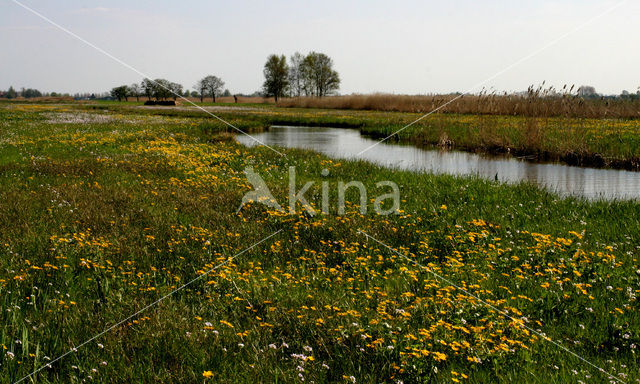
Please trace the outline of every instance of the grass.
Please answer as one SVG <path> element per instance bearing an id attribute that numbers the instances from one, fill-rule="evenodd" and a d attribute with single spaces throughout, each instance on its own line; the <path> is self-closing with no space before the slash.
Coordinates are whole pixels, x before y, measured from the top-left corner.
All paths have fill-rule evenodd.
<path id="1" fill-rule="evenodd" d="M 640 206 L 635 202 L 591 202 L 561 198 L 526 184 L 511 186 L 476 179 L 392 171 L 363 162 L 337 162 L 313 152 L 286 149 L 286 159 L 265 148 L 245 148 L 234 142 L 220 125 L 191 110 L 154 110 L 117 106 L 29 105 L 3 104 L 0 113 L 0 382 L 13 382 L 279 229 L 281 233 L 33 376 L 35 382 L 260 382 L 449 382 L 603 382 L 608 377 L 395 254 L 358 234 L 360 229 L 414 259 L 627 382 L 640 381 L 637 347 L 640 342 L 638 239 L 640 235 Z M 319 204 L 321 179 L 329 182 L 331 199 L 335 202 L 337 181 L 361 180 L 374 193 L 377 180 L 392 180 L 401 187 L 401 213 L 392 216 L 360 215 L 355 194 L 346 196 L 351 203 L 345 215 L 282 214 L 254 204 L 235 214 L 244 193 L 251 190 L 242 171 L 248 164 L 261 174 L 282 204 L 287 193 L 287 168 L 296 165 L 299 186 L 309 180 L 317 183 L 306 195 L 313 204 Z M 266 109 L 222 113 L 235 123 L 257 130 L 275 120 L 339 121 L 349 125 L 382 118 L 378 115 L 307 110 L 295 117 L 292 110 Z M 328 177 L 319 176 L 324 168 L 331 170 Z"/>
<path id="2" fill-rule="evenodd" d="M 408 128 L 404 127 L 424 115 L 416 113 L 346 110 L 290 108 L 278 108 L 265 104 L 243 104 L 247 109 L 237 108 L 229 104 L 209 105 L 215 114 L 246 130 L 264 129 L 273 124 L 288 125 L 326 126 L 354 128 L 369 136 L 426 147 L 434 146 L 489 153 L 506 153 L 540 161 L 562 161 L 572 165 L 619 168 L 635 170 L 640 169 L 640 120 L 620 118 L 603 119 L 593 118 L 513 116 L 505 115 L 440 113 L 431 115 Z M 91 109 L 118 111 L 128 114 L 149 114 L 179 117 L 196 117 L 207 118 L 206 124 L 210 124 L 210 116 L 194 107 L 162 108 L 149 111 L 132 107 L 130 103 L 110 104 L 98 103 L 85 106 Z"/>

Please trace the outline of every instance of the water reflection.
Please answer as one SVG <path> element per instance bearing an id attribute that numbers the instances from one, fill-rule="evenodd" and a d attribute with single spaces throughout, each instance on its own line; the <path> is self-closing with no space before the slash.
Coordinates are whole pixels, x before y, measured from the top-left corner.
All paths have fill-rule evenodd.
<path id="1" fill-rule="evenodd" d="M 360 159 L 393 168 L 423 172 L 443 173 L 457 175 L 477 175 L 484 178 L 512 183 L 523 181 L 531 182 L 564 195 L 576 195 L 591 199 L 640 199 L 640 172 L 577 167 L 560 164 L 535 163 L 509 157 L 490 157 L 466 152 L 423 149 L 410 146 L 381 143 L 361 155 L 357 154 L 377 141 L 364 137 L 356 130 L 320 127 L 294 127 L 272 126 L 269 131 L 252 135 L 267 145 L 309 149 L 314 150 L 335 158 Z M 240 143 L 250 146 L 257 144 L 250 138 L 239 134 L 237 138 Z"/>

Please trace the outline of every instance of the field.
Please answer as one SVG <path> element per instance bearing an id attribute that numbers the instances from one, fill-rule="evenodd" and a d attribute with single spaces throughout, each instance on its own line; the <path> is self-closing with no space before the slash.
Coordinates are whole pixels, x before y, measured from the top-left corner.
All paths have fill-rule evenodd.
<path id="1" fill-rule="evenodd" d="M 365 135 L 427 147 L 432 146 L 487 153 L 505 153 L 540 161 L 561 161 L 574 165 L 620 168 L 635 170 L 640 170 L 640 119 L 620 118 L 593 118 L 558 116 L 547 117 L 519 115 L 440 113 L 431 115 L 407 127 L 424 115 L 419 113 L 326 109 L 280 108 L 268 104 L 248 103 L 239 106 L 227 103 L 213 105 L 205 102 L 204 106 L 244 130 L 261 130 L 273 124 L 344 127 L 358 129 Z M 137 103 L 121 103 L 113 102 L 85 106 L 91 110 L 109 109 L 115 112 L 144 114 L 150 111 L 134 107 Z M 153 113 L 166 116 L 207 117 L 207 114 L 192 107 L 184 105 L 175 109 L 154 108 Z"/>
<path id="2" fill-rule="evenodd" d="M 0 114 L 0 382 L 14 382 L 51 362 L 24 382 L 271 382 L 464 382 L 639 382 L 640 307 L 636 296 L 640 293 L 640 205 L 636 202 L 590 202 L 553 195 L 526 184 L 509 186 L 477 179 L 393 171 L 362 162 L 335 161 L 313 152 L 283 149 L 286 158 L 264 147 L 246 148 L 236 143 L 228 127 L 191 108 L 162 109 L 115 103 L 58 105 L 1 103 Z M 624 165 L 638 159 L 640 141 L 638 121 L 552 118 L 530 120 L 526 117 L 440 114 L 402 132 L 398 139 L 425 144 L 448 140 L 463 148 L 483 143 L 525 151 L 596 154 Z M 390 179 L 399 185 L 402 199 L 400 213 L 387 216 L 360 213 L 357 195 L 347 193 L 348 212 L 310 216 L 303 209 L 289 215 L 254 203 L 236 212 L 244 194 L 252 189 L 243 172 L 248 165 L 254 168 L 281 202 L 286 201 L 288 166 L 296 166 L 298 187 L 310 180 L 317 183 L 306 195 L 316 207 L 321 199 L 320 180 L 329 182 L 331 202 L 336 200 L 338 181 L 361 180 L 369 191 L 377 191 L 376 182 Z M 410 122 L 418 114 L 283 108 L 247 104 L 241 107 L 221 106 L 210 109 L 246 131 L 260 131 L 270 124 L 304 124 L 359 128 L 369 134 L 385 135 Z"/>

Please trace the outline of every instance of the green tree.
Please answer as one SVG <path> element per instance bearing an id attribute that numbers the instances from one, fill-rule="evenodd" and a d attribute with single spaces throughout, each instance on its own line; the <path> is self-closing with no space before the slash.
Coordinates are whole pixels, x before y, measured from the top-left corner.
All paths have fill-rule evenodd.
<path id="1" fill-rule="evenodd" d="M 333 68 L 333 62 L 331 58 L 324 53 L 311 52 L 304 58 L 301 69 L 303 81 L 303 90 L 307 96 L 313 96 L 322 97 L 330 94 L 339 89 L 340 81 L 339 75 Z"/>
<path id="2" fill-rule="evenodd" d="M 128 92 L 129 88 L 125 85 L 124 85 L 113 88 L 110 93 L 112 97 L 120 101 L 123 99 L 126 101 L 128 100 Z"/>
<path id="3" fill-rule="evenodd" d="M 169 90 L 174 100 L 177 100 L 177 98 L 182 96 L 183 94 L 183 87 L 180 83 L 170 82 L 169 85 Z"/>
<path id="4" fill-rule="evenodd" d="M 142 80 L 141 85 L 142 90 L 145 96 L 150 100 L 154 94 L 154 88 L 155 86 L 152 80 L 146 78 Z"/>
<path id="5" fill-rule="evenodd" d="M 11 85 L 6 93 L 6 97 L 9 99 L 12 99 L 17 97 L 18 95 L 14 88 Z"/>
<path id="6" fill-rule="evenodd" d="M 42 94 L 39 90 L 35 89 L 27 88 L 28 89 L 23 89 L 21 92 L 22 97 L 29 98 L 37 97 L 41 97 L 43 95 Z"/>
<path id="7" fill-rule="evenodd" d="M 284 96 L 288 88 L 289 82 L 288 76 L 289 74 L 289 68 L 286 61 L 286 57 L 283 55 L 278 56 L 274 54 L 268 57 L 266 63 L 265 63 L 263 72 L 265 79 L 263 86 L 264 91 L 267 96 L 274 96 L 276 103 L 279 97 Z"/>
<path id="8" fill-rule="evenodd" d="M 157 100 L 165 100 L 173 96 L 173 88 L 175 83 L 171 83 L 171 82 L 165 79 L 159 78 L 152 81 L 153 85 L 152 90 L 153 88 L 153 97 Z"/>
<path id="9" fill-rule="evenodd" d="M 136 98 L 136 101 L 138 101 L 142 91 L 141 85 L 136 83 L 132 83 L 128 88 L 129 95 L 130 95 Z"/>

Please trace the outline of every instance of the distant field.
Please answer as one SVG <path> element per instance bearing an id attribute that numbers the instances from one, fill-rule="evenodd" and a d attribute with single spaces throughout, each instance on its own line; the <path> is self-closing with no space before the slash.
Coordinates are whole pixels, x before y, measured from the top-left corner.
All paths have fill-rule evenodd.
<path id="1" fill-rule="evenodd" d="M 640 309 L 636 295 L 640 294 L 640 205 L 636 202 L 589 202 L 561 198 L 528 185 L 504 185 L 476 179 L 392 171 L 362 162 L 336 161 L 311 151 L 285 150 L 286 158 L 264 147 L 247 148 L 237 144 L 224 125 L 194 109 L 152 109 L 113 103 L 59 105 L 1 103 L 0 118 L 0 383 L 14 382 L 76 346 L 81 347 L 24 382 L 53 383 L 84 382 L 316 382 L 373 383 L 386 382 L 541 383 L 608 382 L 611 378 L 521 326 L 525 325 L 629 383 L 639 381 Z M 337 181 L 360 180 L 372 192 L 379 180 L 393 180 L 401 187 L 401 212 L 389 216 L 361 215 L 356 194 L 347 194 L 347 212 L 343 215 L 284 214 L 255 204 L 235 213 L 244 193 L 251 189 L 243 171 L 249 165 L 262 175 L 278 200 L 287 195 L 288 166 L 296 166 L 298 188 L 309 180 L 317 183 L 306 196 L 319 205 L 321 179 L 329 182 L 331 201 L 335 201 Z M 245 130 L 262 130 L 270 124 L 325 124 L 386 133 L 412 120 L 417 114 L 257 107 L 234 110 L 219 108 L 216 113 Z M 568 130 L 590 150 L 607 151 L 620 156 L 637 155 L 636 121 L 550 120 L 540 120 L 557 147 Z M 444 133 L 460 142 L 478 127 L 504 127 L 494 135 L 515 140 L 511 133 L 527 120 L 519 118 L 445 114 L 422 124 L 400 139 Z M 225 264 L 174 295 L 83 346 L 84 341 L 227 260 Z M 361 236 L 362 230 L 422 265 L 413 264 L 383 246 Z M 451 282 L 517 319 L 509 319 L 456 288 Z M 279 234 L 230 261 L 230 257 L 278 230 Z"/>

